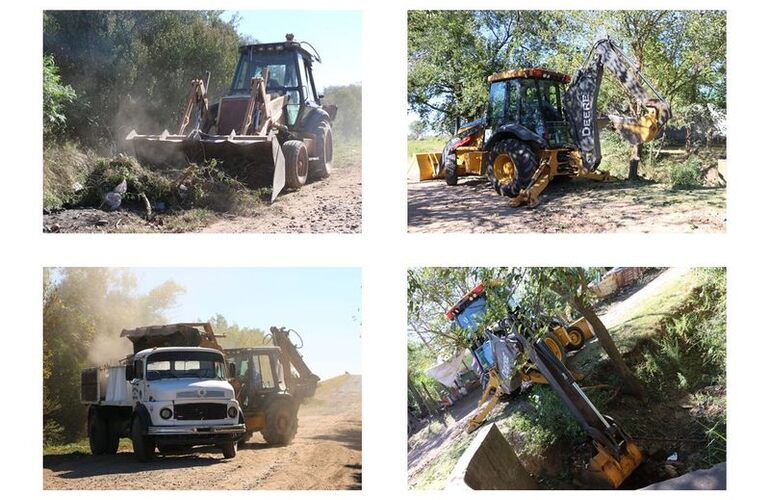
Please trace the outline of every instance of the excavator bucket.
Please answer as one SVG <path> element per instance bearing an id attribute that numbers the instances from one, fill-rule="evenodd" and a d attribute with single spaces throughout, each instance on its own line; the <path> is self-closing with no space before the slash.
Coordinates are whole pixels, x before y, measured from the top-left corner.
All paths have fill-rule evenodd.
<path id="1" fill-rule="evenodd" d="M 442 152 L 431 152 L 427 153 L 418 153 L 414 155 L 419 169 L 419 180 L 422 181 L 424 180 L 439 179 L 444 177 L 443 170 L 441 167 Z"/>
<path id="2" fill-rule="evenodd" d="M 135 155 L 140 163 L 164 168 L 184 167 L 192 163 L 200 163 L 214 159 L 222 162 L 225 170 L 254 187 L 272 184 L 271 202 L 275 199 L 285 185 L 285 161 L 276 135 L 238 135 L 233 132 L 229 135 L 212 135 L 194 131 L 188 135 L 173 135 L 165 131 L 159 135 L 139 135 L 133 129 L 125 139 L 133 145 Z"/>
<path id="3" fill-rule="evenodd" d="M 619 487 L 641 463 L 642 459 L 642 454 L 640 450 L 633 441 L 627 441 L 617 459 L 605 448 L 597 443 L 598 452 L 591 460 L 588 473 L 601 482 L 607 483 L 614 488 Z"/>

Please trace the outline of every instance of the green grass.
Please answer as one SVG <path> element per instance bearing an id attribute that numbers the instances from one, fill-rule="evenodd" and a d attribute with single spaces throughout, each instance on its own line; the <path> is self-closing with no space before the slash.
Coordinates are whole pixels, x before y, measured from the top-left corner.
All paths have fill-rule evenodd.
<path id="1" fill-rule="evenodd" d="M 43 452 L 44 455 L 62 455 L 79 453 L 82 454 L 91 454 L 88 439 L 85 438 L 75 442 L 63 444 L 54 444 L 44 445 Z M 132 447 L 131 440 L 127 438 L 121 438 L 118 451 L 132 451 Z"/>
<path id="2" fill-rule="evenodd" d="M 361 154 L 362 144 L 360 138 L 351 138 L 341 137 L 343 138 L 338 138 L 334 146 L 334 169 L 356 168 L 360 168 L 361 164 Z"/>
<path id="3" fill-rule="evenodd" d="M 474 436 L 464 432 L 455 437 L 451 442 L 443 446 L 441 454 L 423 469 L 417 477 L 415 482 L 410 485 L 411 488 L 421 490 L 431 490 L 444 489 L 449 478 L 454 468 L 462 455 L 468 447 Z"/>
<path id="4" fill-rule="evenodd" d="M 426 139 L 412 140 L 408 140 L 408 159 L 411 159 L 416 153 L 438 152 L 442 151 L 448 139 L 447 137 L 431 137 Z"/>

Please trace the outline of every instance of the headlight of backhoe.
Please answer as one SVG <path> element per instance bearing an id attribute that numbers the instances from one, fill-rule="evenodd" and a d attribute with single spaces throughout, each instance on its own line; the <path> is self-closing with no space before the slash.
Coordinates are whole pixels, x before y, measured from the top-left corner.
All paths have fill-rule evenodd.
<path id="1" fill-rule="evenodd" d="M 238 409 L 234 406 L 230 406 L 227 411 L 227 413 L 230 418 L 234 418 L 237 417 L 238 413 Z"/>
<path id="2" fill-rule="evenodd" d="M 166 419 L 166 420 L 171 418 L 173 413 L 171 409 L 169 408 L 162 408 L 159 413 L 161 417 L 161 418 Z"/>

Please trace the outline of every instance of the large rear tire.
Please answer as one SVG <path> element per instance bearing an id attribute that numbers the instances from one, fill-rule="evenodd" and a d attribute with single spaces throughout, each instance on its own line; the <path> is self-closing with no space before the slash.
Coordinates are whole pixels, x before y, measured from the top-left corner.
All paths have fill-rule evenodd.
<path id="1" fill-rule="evenodd" d="M 263 437 L 268 444 L 275 445 L 285 445 L 290 443 L 296 435 L 298 425 L 297 408 L 293 401 L 285 399 L 280 399 L 275 401 L 268 407 L 265 420 L 265 426 L 261 431 Z"/>
<path id="2" fill-rule="evenodd" d="M 311 171 L 313 178 L 321 179 L 328 177 L 331 173 L 333 166 L 333 142 L 332 129 L 329 122 L 324 121 L 319 124 L 314 133 L 315 137 L 316 149 L 315 156 L 318 158 L 311 163 Z"/>
<path id="3" fill-rule="evenodd" d="M 88 419 L 88 431 L 89 445 L 92 455 L 99 455 L 106 454 L 108 450 L 108 423 L 98 411 L 90 411 Z"/>
<path id="4" fill-rule="evenodd" d="M 457 160 L 455 153 L 447 155 L 446 160 L 444 163 L 444 169 L 446 184 L 452 186 L 456 186 L 458 181 L 457 170 Z"/>
<path id="5" fill-rule="evenodd" d="M 305 185 L 307 178 L 309 165 L 308 164 L 308 153 L 304 142 L 296 140 L 285 141 L 282 147 L 285 160 L 286 182 L 286 186 L 292 189 L 298 189 Z"/>
<path id="6" fill-rule="evenodd" d="M 116 454 L 119 447 L 120 435 L 121 431 L 120 427 L 121 425 L 120 421 L 116 420 L 110 420 L 107 424 L 107 440 L 106 445 L 105 454 L 113 455 Z"/>
<path id="7" fill-rule="evenodd" d="M 552 333 L 548 333 L 543 337 L 543 341 L 546 345 L 552 352 L 562 363 L 566 364 L 566 355 L 565 350 L 563 344 L 559 340 L 557 336 Z"/>
<path id="8" fill-rule="evenodd" d="M 521 190 L 528 186 L 538 166 L 537 156 L 528 145 L 514 138 L 501 140 L 493 145 L 487 157 L 486 173 L 495 190 L 499 194 L 511 197 L 517 196 Z"/>
<path id="9" fill-rule="evenodd" d="M 144 462 L 152 459 L 155 453 L 155 441 L 150 437 L 145 435 L 143 427 L 140 418 L 137 417 L 133 419 L 131 430 L 131 440 L 132 440 L 134 456 L 140 461 Z"/>

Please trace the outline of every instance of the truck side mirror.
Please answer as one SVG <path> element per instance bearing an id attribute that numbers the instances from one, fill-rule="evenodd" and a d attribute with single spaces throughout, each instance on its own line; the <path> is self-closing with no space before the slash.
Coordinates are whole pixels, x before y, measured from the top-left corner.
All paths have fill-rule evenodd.
<path id="1" fill-rule="evenodd" d="M 125 377 L 126 381 L 132 381 L 135 377 L 133 364 L 129 364 L 131 365 L 126 365 L 125 373 Z"/>
<path id="2" fill-rule="evenodd" d="M 229 378 L 235 378 L 236 376 L 236 368 L 235 363 L 232 363 L 232 362 L 228 364 L 229 374 Z"/>

